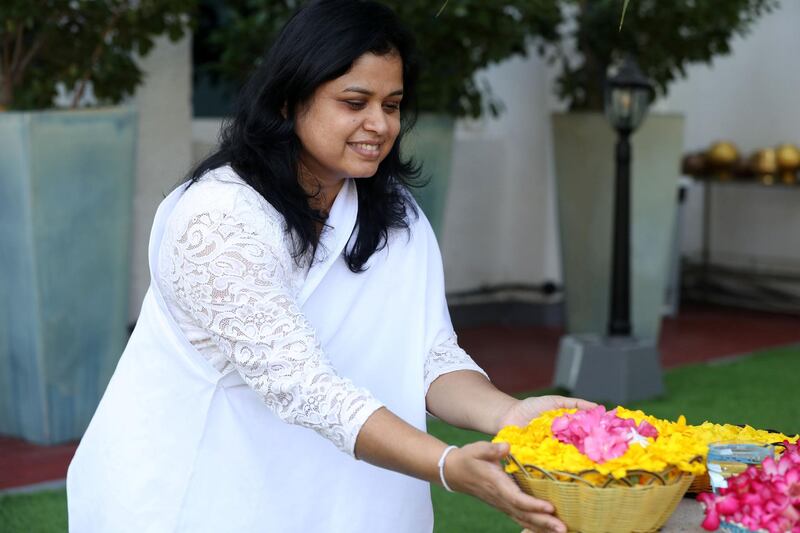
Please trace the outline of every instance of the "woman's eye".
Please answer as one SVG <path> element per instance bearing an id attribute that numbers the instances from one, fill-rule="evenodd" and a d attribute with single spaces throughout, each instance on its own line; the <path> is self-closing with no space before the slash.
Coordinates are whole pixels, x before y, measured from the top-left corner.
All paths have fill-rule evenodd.
<path id="1" fill-rule="evenodd" d="M 401 105 L 397 102 L 392 102 L 384 104 L 384 109 L 388 112 L 392 113 L 399 110 Z"/>
<path id="2" fill-rule="evenodd" d="M 362 109 L 365 107 L 365 103 L 361 101 L 347 101 L 345 102 L 351 109 L 358 110 Z"/>

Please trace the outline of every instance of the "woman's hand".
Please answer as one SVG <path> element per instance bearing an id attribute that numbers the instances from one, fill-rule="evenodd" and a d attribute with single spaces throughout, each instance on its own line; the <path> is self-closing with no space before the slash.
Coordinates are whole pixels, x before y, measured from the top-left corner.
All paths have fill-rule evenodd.
<path id="1" fill-rule="evenodd" d="M 566 408 L 591 409 L 598 404 L 581 399 L 552 395 L 547 396 L 531 397 L 512 403 L 506 411 L 501 414 L 498 423 L 498 430 L 509 425 L 513 425 L 522 427 L 527 426 L 531 419 L 538 417 L 542 413 L 549 410 L 561 408 Z"/>
<path id="2" fill-rule="evenodd" d="M 498 462 L 509 454 L 509 445 L 505 443 L 476 442 L 454 450 L 447 456 L 444 474 L 448 485 L 455 491 L 472 495 L 505 513 L 520 525 L 533 531 L 544 531 L 562 533 L 566 532 L 565 525 L 552 514 L 556 511 L 552 504 L 523 493 L 510 477 L 505 473 Z"/>

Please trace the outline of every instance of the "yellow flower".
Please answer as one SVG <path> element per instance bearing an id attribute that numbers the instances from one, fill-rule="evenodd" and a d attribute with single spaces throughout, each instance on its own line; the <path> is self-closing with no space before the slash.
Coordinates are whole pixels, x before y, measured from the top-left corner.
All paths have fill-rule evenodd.
<path id="1" fill-rule="evenodd" d="M 596 463 L 583 454 L 574 445 L 562 443 L 553 436 L 551 426 L 554 419 L 566 413 L 574 413 L 577 409 L 560 409 L 548 411 L 533 420 L 526 427 L 506 426 L 496 436 L 492 442 L 508 442 L 511 447 L 511 454 L 522 464 L 535 466 L 553 473 L 558 472 L 577 474 L 594 483 L 603 483 L 608 476 L 618 479 L 624 478 L 636 470 L 658 473 L 673 469 L 697 475 L 705 473 L 705 461 L 709 443 L 724 440 L 753 441 L 767 443 L 787 441 L 796 442 L 798 437 L 791 438 L 779 433 L 772 433 L 747 426 L 720 425 L 708 422 L 695 426 L 687 424 L 683 414 L 675 421 L 663 420 L 638 411 L 617 407 L 617 417 L 633 419 L 638 424 L 645 420 L 657 428 L 659 436 L 655 439 L 648 438 L 649 445 L 645 447 L 637 443 L 632 443 L 623 455 L 601 464 Z M 519 470 L 512 460 L 506 467 L 507 472 L 512 473 Z M 568 475 L 558 478 L 569 479 Z"/>

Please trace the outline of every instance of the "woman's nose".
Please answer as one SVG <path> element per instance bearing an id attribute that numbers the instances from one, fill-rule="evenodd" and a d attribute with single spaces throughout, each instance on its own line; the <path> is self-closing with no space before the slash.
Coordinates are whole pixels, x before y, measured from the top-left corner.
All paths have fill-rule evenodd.
<path id="1" fill-rule="evenodd" d="M 368 111 L 368 115 L 365 117 L 364 124 L 364 129 L 383 135 L 388 131 L 388 118 L 385 113 L 382 106 L 378 105 L 379 106 L 371 106 Z"/>

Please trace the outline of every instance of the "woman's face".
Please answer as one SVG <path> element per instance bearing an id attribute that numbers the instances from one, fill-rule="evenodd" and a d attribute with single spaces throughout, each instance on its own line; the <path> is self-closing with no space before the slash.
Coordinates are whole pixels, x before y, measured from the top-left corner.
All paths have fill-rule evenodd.
<path id="1" fill-rule="evenodd" d="M 310 172 L 319 179 L 323 187 L 333 185 L 348 177 L 369 177 L 375 175 L 379 164 L 389 152 L 400 130 L 400 103 L 403 91 L 402 60 L 399 54 L 378 55 L 367 53 L 358 58 L 347 73 L 318 87 L 309 102 L 298 111 L 295 123 L 295 130 L 302 144 L 300 160 Z"/>

